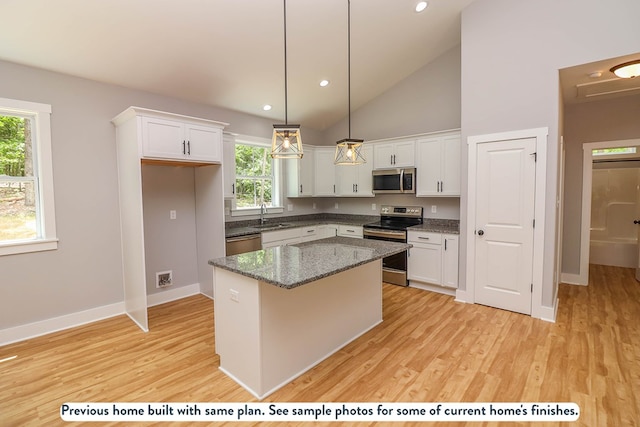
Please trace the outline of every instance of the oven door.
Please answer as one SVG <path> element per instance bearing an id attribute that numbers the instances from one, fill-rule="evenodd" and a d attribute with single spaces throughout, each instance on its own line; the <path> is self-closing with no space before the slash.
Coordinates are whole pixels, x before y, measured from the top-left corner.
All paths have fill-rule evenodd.
<path id="1" fill-rule="evenodd" d="M 407 251 L 386 257 L 382 260 L 383 268 L 383 281 L 389 283 L 404 286 L 408 285 L 406 272 L 407 270 Z M 406 243 L 406 231 L 364 228 L 363 233 L 363 238 L 377 240 Z"/>

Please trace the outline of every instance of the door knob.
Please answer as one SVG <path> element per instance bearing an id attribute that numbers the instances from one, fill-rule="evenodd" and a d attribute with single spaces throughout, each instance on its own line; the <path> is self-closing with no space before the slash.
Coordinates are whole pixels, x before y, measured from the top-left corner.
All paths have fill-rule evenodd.
<path id="1" fill-rule="evenodd" d="M 634 224 L 640 224 L 640 220 L 634 220 Z"/>
<path id="2" fill-rule="evenodd" d="M 484 231 L 482 230 L 478 230 L 477 234 L 480 236 L 484 235 Z"/>

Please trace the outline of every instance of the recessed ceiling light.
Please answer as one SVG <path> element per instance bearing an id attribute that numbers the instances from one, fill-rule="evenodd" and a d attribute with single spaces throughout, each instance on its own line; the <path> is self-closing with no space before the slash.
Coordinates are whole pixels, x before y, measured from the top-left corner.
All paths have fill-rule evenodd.
<path id="1" fill-rule="evenodd" d="M 268 111 L 272 109 L 272 106 L 268 104 L 267 104 L 263 106 L 263 110 L 266 111 Z"/>
<path id="2" fill-rule="evenodd" d="M 424 11 L 427 8 L 428 4 L 426 1 L 420 1 L 422 2 L 418 2 L 415 8 L 415 11 L 419 13 L 420 12 Z"/>
<path id="3" fill-rule="evenodd" d="M 319 84 L 320 84 L 321 87 L 325 87 L 329 85 L 329 80 L 321 80 Z"/>

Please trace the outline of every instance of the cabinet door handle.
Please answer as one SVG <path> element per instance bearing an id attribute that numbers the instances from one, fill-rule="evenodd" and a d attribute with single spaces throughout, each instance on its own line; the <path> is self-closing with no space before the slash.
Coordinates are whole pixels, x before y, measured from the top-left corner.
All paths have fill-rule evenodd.
<path id="1" fill-rule="evenodd" d="M 232 194 L 236 195 L 235 194 L 235 183 L 232 183 Z"/>
<path id="2" fill-rule="evenodd" d="M 336 187 L 334 183 L 333 188 L 333 192 L 335 195 L 336 189 Z"/>
<path id="3" fill-rule="evenodd" d="M 431 238 L 427 237 L 418 236 L 419 239 L 426 240 L 431 240 L 429 239 Z"/>
<path id="4" fill-rule="evenodd" d="M 303 187 L 301 183 L 300 188 L 300 193 L 304 192 L 303 191 Z"/>
<path id="5" fill-rule="evenodd" d="M 444 242 L 444 249 L 446 252 L 447 248 L 447 240 L 445 237 Z"/>
<path id="6" fill-rule="evenodd" d="M 187 141 L 187 154 L 190 155 L 190 141 Z"/>
<path id="7" fill-rule="evenodd" d="M 357 194 L 358 190 L 358 184 L 355 184 L 355 191 Z"/>
<path id="8" fill-rule="evenodd" d="M 187 154 L 186 153 L 186 141 L 183 140 L 183 155 Z"/>

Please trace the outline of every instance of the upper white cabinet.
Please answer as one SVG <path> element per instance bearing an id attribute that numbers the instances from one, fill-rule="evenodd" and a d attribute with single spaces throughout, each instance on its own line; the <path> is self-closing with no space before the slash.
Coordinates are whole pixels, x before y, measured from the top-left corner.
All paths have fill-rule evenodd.
<path id="1" fill-rule="evenodd" d="M 283 159 L 286 163 L 287 197 L 308 197 L 313 196 L 314 188 L 314 149 L 309 146 L 303 146 L 303 155 L 302 159 Z"/>
<path id="2" fill-rule="evenodd" d="M 229 134 L 223 134 L 223 166 L 224 188 L 224 199 L 230 199 L 235 197 L 235 138 Z"/>
<path id="3" fill-rule="evenodd" d="M 367 163 L 359 165 L 336 166 L 336 181 L 338 185 L 338 195 L 342 196 L 357 197 L 373 197 L 372 184 L 373 156 L 373 149 L 371 145 L 362 147 L 362 153 Z"/>
<path id="4" fill-rule="evenodd" d="M 141 157 L 148 159 L 174 160 L 191 162 L 222 163 L 222 123 L 182 116 L 172 115 L 172 118 L 167 118 L 167 114 L 160 114 L 151 110 L 141 111 L 139 118 L 142 133 L 141 144 Z"/>
<path id="5" fill-rule="evenodd" d="M 418 139 L 416 143 L 416 165 L 417 173 L 416 196 L 460 196 L 460 152 L 461 138 L 459 132 L 447 133 Z"/>
<path id="6" fill-rule="evenodd" d="M 314 175 L 314 196 L 334 196 L 337 194 L 336 187 L 336 167 L 334 163 L 335 151 L 334 147 L 316 147 L 314 153 L 315 160 Z"/>
<path id="7" fill-rule="evenodd" d="M 392 142 L 374 143 L 374 168 L 377 169 L 396 168 L 405 167 L 414 167 L 415 144 L 415 140 L 411 139 L 412 140 L 401 140 Z"/>

